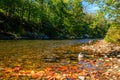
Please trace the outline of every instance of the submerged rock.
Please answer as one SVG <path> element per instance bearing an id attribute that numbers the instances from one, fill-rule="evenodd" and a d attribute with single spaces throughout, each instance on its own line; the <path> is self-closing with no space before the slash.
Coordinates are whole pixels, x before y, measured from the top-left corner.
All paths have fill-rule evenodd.
<path id="1" fill-rule="evenodd" d="M 84 58 L 85 54 L 81 52 L 78 54 L 78 61 L 80 61 Z"/>
<path id="2" fill-rule="evenodd" d="M 57 62 L 57 57 L 55 56 L 47 56 L 43 58 L 43 61 L 46 62 Z"/>
<path id="3" fill-rule="evenodd" d="M 107 55 L 108 58 L 113 57 L 120 58 L 120 51 L 114 51 L 108 54 Z"/>
<path id="4" fill-rule="evenodd" d="M 85 80 L 85 76 L 78 76 L 78 79 L 81 80 Z"/>

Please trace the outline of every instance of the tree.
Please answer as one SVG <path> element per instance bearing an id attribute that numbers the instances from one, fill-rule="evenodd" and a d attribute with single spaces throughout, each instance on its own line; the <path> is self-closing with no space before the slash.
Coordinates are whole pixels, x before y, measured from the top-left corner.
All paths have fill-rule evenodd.
<path id="1" fill-rule="evenodd" d="M 120 31 L 119 27 L 120 23 L 120 1 L 118 0 L 90 0 L 92 1 L 88 0 L 87 0 L 88 2 L 97 4 L 100 8 L 99 12 L 100 10 L 100 14 L 102 12 L 104 16 L 105 17 L 113 22 L 110 24 L 110 27 L 105 38 L 106 41 L 111 42 L 115 42 L 119 41 L 120 37 L 119 31 Z M 113 36 L 113 35 L 117 35 L 118 36 Z M 115 32 L 115 34 L 112 33 Z"/>
<path id="2" fill-rule="evenodd" d="M 82 4 L 82 0 L 13 0 L 15 1 L 11 0 L 4 1 L 6 0 L 1 0 L 0 3 L 0 11 L 3 15 L 6 14 L 4 20 L 1 20 L 5 23 L 2 23 L 4 28 L 5 29 L 1 29 L 6 32 L 8 31 L 21 35 L 25 35 L 29 33 L 37 35 L 43 34 L 47 35 L 51 37 L 59 37 L 68 38 L 71 36 L 79 37 L 83 36 L 87 34 L 96 35 L 100 33 L 101 32 L 99 31 L 104 29 L 102 27 L 106 24 L 105 20 L 103 17 L 103 15 L 99 16 L 89 16 L 88 14 L 84 13 L 83 5 Z M 92 33 L 94 29 L 95 29 L 94 33 Z M 100 24 L 104 22 L 105 24 Z M 14 5 L 11 5 L 12 4 Z M 95 18 L 96 17 L 98 18 Z"/>

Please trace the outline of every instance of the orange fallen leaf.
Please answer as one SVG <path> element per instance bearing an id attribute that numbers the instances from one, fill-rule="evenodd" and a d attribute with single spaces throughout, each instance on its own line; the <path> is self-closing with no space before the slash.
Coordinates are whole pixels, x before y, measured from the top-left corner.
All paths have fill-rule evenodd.
<path id="1" fill-rule="evenodd" d="M 56 77 L 56 79 L 61 80 L 59 79 L 63 76 L 60 74 L 56 73 L 55 72 L 54 77 Z"/>
<path id="2" fill-rule="evenodd" d="M 24 74 L 18 73 L 19 78 L 20 77 L 23 76 L 27 75 L 23 73 Z"/>
<path id="3" fill-rule="evenodd" d="M 27 74 L 31 74 L 31 71 L 26 71 L 23 73 Z"/>
<path id="4" fill-rule="evenodd" d="M 49 67 L 44 70 L 46 73 L 52 70 L 53 69 Z"/>
<path id="5" fill-rule="evenodd" d="M 26 72 L 24 70 L 20 70 L 19 72 L 20 74 L 24 74 Z"/>
<path id="6" fill-rule="evenodd" d="M 30 76 L 34 79 L 40 78 L 39 77 L 39 75 L 35 74 L 33 74 Z"/>
<path id="7" fill-rule="evenodd" d="M 66 66 L 61 66 L 61 70 L 68 70 L 68 67 Z"/>
<path id="8" fill-rule="evenodd" d="M 56 72 L 50 71 L 47 73 L 46 72 L 46 76 L 53 76 L 55 73 Z"/>
<path id="9" fill-rule="evenodd" d="M 11 73 L 12 71 L 12 69 L 10 68 L 6 68 L 8 69 L 4 69 L 3 72 L 7 73 Z"/>
<path id="10" fill-rule="evenodd" d="M 78 70 L 78 67 L 76 66 L 70 66 L 71 69 Z"/>
<path id="11" fill-rule="evenodd" d="M 14 73 L 15 72 L 19 72 L 20 68 L 18 67 L 14 67 L 16 68 L 13 68 Z"/>

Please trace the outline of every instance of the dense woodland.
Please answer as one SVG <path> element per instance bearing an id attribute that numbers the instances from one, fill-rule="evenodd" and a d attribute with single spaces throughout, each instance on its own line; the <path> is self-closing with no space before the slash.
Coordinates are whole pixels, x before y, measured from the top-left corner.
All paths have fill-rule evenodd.
<path id="1" fill-rule="evenodd" d="M 104 36 L 107 41 L 119 41 L 120 39 L 120 1 L 118 0 L 13 0 L 0 0 L 0 35 L 1 39 L 6 35 L 11 35 L 15 37 L 16 38 L 21 38 L 42 39 L 49 39 L 47 38 L 54 39 L 60 39 L 83 38 L 104 38 Z M 90 4 L 96 4 L 100 9 L 96 12 L 91 12 L 93 13 L 88 12 L 85 8 L 85 5 L 82 4 L 83 1 L 85 1 L 89 3 Z M 112 36 L 111 33 L 116 33 L 116 35 Z"/>

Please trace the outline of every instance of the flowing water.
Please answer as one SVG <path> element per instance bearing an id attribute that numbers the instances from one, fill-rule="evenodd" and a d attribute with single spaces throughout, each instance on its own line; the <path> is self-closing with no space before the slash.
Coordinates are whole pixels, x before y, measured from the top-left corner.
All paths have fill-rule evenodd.
<path id="1" fill-rule="evenodd" d="M 20 65 L 21 66 L 24 68 L 30 68 L 28 69 L 42 67 L 49 65 L 53 65 L 53 64 L 57 65 L 58 62 L 59 65 L 60 60 L 57 60 L 57 63 L 56 60 L 57 59 L 58 59 L 62 58 L 62 62 L 66 61 L 68 62 L 70 61 L 65 59 L 67 59 L 66 56 L 67 54 L 70 57 L 72 57 L 66 53 L 64 57 L 62 53 L 61 56 L 59 51 L 61 50 L 60 48 L 54 56 L 53 53 L 55 53 L 53 50 L 58 47 L 63 47 L 65 46 L 66 48 L 71 45 L 77 44 L 84 43 L 94 40 L 95 39 L 84 39 L 82 40 L 1 40 L 0 43 L 0 67 L 12 67 Z M 44 60 L 43 59 L 43 58 L 48 59 L 48 62 Z M 49 61 L 52 62 L 54 63 L 50 63 L 49 63 Z M 50 55 L 52 56 L 49 56 Z"/>
<path id="2" fill-rule="evenodd" d="M 0 54 L 3 53 L 13 53 L 20 52 L 24 53 L 24 50 L 30 49 L 30 51 L 27 52 L 31 52 L 31 50 L 36 50 L 35 51 L 37 50 L 41 52 L 43 52 L 49 49 L 50 50 L 57 47 L 63 46 L 67 46 L 75 44 L 84 43 L 89 42 L 94 40 L 96 39 L 84 39 L 80 40 L 1 40 L 0 43 Z M 16 52 L 13 52 L 14 51 Z"/>

